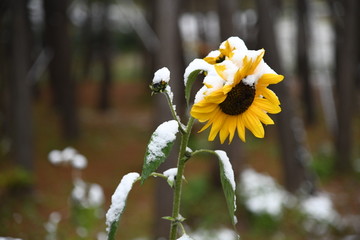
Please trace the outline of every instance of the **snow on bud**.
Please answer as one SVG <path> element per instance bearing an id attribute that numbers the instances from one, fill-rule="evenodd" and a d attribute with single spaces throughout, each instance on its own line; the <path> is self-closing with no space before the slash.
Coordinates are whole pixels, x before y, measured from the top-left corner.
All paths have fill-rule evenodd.
<path id="1" fill-rule="evenodd" d="M 164 92 L 167 86 L 170 79 L 170 72 L 168 68 L 164 67 L 155 72 L 154 77 L 150 86 L 151 91 L 152 89 L 152 94 L 162 92 Z"/>

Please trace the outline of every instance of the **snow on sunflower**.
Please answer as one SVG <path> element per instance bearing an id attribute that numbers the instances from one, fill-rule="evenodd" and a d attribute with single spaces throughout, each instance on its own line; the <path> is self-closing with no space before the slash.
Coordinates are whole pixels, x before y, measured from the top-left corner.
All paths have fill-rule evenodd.
<path id="1" fill-rule="evenodd" d="M 265 50 L 248 50 L 242 40 L 236 37 L 232 37 L 221 44 L 219 50 L 210 52 L 211 53 L 203 60 L 213 67 L 214 71 L 208 71 L 204 81 L 204 86 L 200 89 L 196 95 L 190 114 L 201 122 L 207 122 L 199 132 L 203 131 L 211 126 L 211 128 L 208 140 L 213 141 L 218 134 L 222 144 L 229 137 L 229 143 L 232 143 L 236 130 L 240 139 L 245 142 L 245 129 L 249 129 L 257 138 L 263 138 L 265 134 L 263 124 L 268 125 L 275 123 L 267 114 L 275 114 L 281 111 L 279 99 L 273 91 L 268 88 L 269 85 L 278 83 L 283 80 L 284 76 L 276 74 L 263 60 Z"/>

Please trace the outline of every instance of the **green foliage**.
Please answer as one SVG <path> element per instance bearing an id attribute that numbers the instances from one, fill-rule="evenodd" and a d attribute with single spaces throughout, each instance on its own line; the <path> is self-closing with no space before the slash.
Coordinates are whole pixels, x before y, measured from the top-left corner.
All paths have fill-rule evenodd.
<path id="1" fill-rule="evenodd" d="M 94 236 L 96 232 L 93 230 L 98 231 L 96 227 L 99 223 L 99 219 L 103 217 L 101 214 L 102 210 L 101 208 L 97 207 L 85 207 L 83 206 L 79 203 L 76 202 L 72 204 L 72 210 L 71 215 L 74 226 L 81 227 L 87 230 L 88 236 Z"/>
<path id="2" fill-rule="evenodd" d="M 11 168 L 6 171 L 5 171 L 0 174 L 0 189 L 5 189 L 14 190 L 18 188 L 26 187 L 30 186 L 33 182 L 33 179 L 30 173 L 24 169 L 19 167 L 13 167 L 15 168 Z"/>
<path id="3" fill-rule="evenodd" d="M 235 189 L 233 189 L 232 185 L 228 178 L 227 179 L 226 175 L 223 162 L 221 161 L 219 161 L 220 167 L 220 177 L 222 186 L 226 200 L 230 217 L 231 219 L 232 224 L 234 225 L 236 224 L 235 217 L 235 213 L 236 207 L 235 202 L 236 200 Z"/>
<path id="4" fill-rule="evenodd" d="M 220 193 L 221 189 L 214 184 L 212 180 L 208 176 L 201 175 L 194 178 L 190 179 L 188 184 L 185 185 L 183 189 L 182 206 L 182 213 L 188 220 L 186 221 L 194 226 L 191 227 L 198 228 L 204 228 L 208 229 L 212 228 L 216 226 L 223 225 L 223 223 L 228 222 L 228 216 L 226 208 L 224 204 L 224 199 Z"/>
<path id="5" fill-rule="evenodd" d="M 310 165 L 311 169 L 315 172 L 320 179 L 325 180 L 329 180 L 334 173 L 335 169 L 335 167 L 334 169 L 335 161 L 334 157 L 331 153 L 323 151 L 314 155 L 313 160 Z"/>
<path id="6" fill-rule="evenodd" d="M 190 101 L 190 96 L 193 83 L 194 83 L 197 78 L 197 76 L 203 71 L 201 70 L 196 70 L 190 73 L 186 82 L 185 91 L 185 97 L 187 104 L 188 106 Z"/>
<path id="7" fill-rule="evenodd" d="M 251 224 L 251 230 L 255 236 L 256 235 L 272 234 L 277 231 L 279 227 L 280 221 L 279 219 L 269 214 L 264 213 L 262 214 L 252 214 L 250 218 Z"/>
<path id="8" fill-rule="evenodd" d="M 176 139 L 176 138 L 172 141 L 168 141 L 165 145 L 161 146 L 157 146 L 162 148 L 157 152 L 153 152 L 153 150 L 150 146 L 153 144 L 159 144 L 157 143 L 156 143 L 158 136 L 158 134 L 156 130 L 152 135 L 148 144 L 144 159 L 144 162 L 141 177 L 141 181 L 142 185 L 143 183 L 151 174 L 151 173 L 155 172 L 162 163 L 166 160 L 169 155 L 172 148 Z"/>

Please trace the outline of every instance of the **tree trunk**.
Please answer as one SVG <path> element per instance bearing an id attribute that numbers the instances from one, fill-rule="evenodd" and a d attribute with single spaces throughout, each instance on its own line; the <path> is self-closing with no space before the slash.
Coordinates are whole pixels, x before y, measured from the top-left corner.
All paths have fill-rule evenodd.
<path id="1" fill-rule="evenodd" d="M 340 47 L 339 63 L 338 68 L 338 86 L 337 90 L 338 96 L 338 129 L 336 141 L 337 151 L 337 159 L 336 164 L 338 170 L 345 172 L 351 171 L 352 167 L 351 157 L 352 155 L 352 126 L 354 107 L 354 91 L 356 75 L 357 57 L 357 34 L 356 34 L 358 27 L 356 26 L 358 10 L 358 0 L 347 0 L 345 3 L 345 9 L 344 22 L 343 43 Z"/>
<path id="2" fill-rule="evenodd" d="M 221 42 L 234 35 L 236 35 L 233 20 L 234 15 L 236 8 L 236 2 L 233 0 L 217 0 L 218 10 L 219 20 L 220 30 L 220 34 Z"/>
<path id="3" fill-rule="evenodd" d="M 60 1 L 56 0 L 44 0 L 45 20 L 45 32 L 46 46 L 52 53 L 53 57 L 49 65 L 49 72 L 51 85 L 54 98 L 55 107 L 60 111 L 63 133 L 64 137 L 69 140 L 77 138 L 79 134 L 77 113 L 75 97 L 75 82 L 73 76 L 71 76 L 71 55 L 70 51 L 71 45 L 68 30 L 68 22 L 67 13 L 68 1 L 64 0 Z"/>
<path id="4" fill-rule="evenodd" d="M 184 91 L 183 76 L 184 66 L 182 54 L 182 47 L 178 22 L 180 0 L 155 0 L 155 9 L 154 20 L 155 30 L 158 36 L 160 43 L 159 49 L 157 49 L 155 59 L 155 65 L 156 69 L 167 67 L 171 73 L 171 79 L 170 84 L 174 93 L 174 101 L 177 107 L 178 112 L 180 116 L 184 105 Z M 170 226 L 168 221 L 164 221 L 161 217 L 166 216 L 171 216 L 172 208 L 172 191 L 169 187 L 166 182 L 160 181 L 156 181 L 156 201 L 155 225 L 154 230 L 156 239 L 163 238 L 167 239 L 168 238 Z M 155 104 L 156 108 L 155 112 L 156 116 L 155 123 L 158 125 L 172 118 L 164 96 L 159 94 L 155 96 Z M 162 165 L 160 171 L 162 171 L 172 167 L 176 167 L 177 154 L 171 154 L 170 158 Z M 174 150 L 178 147 L 175 144 Z"/>
<path id="5" fill-rule="evenodd" d="M 280 148 L 281 146 L 281 155 L 284 172 L 284 180 L 286 189 L 293 193 L 299 190 L 306 178 L 305 159 L 303 158 L 302 151 L 303 147 L 296 136 L 295 131 L 299 131 L 303 133 L 304 129 L 298 128 L 296 129 L 294 125 L 296 121 L 293 111 L 294 107 L 285 79 L 282 83 L 278 84 L 272 88 L 278 96 L 282 104 L 282 112 L 276 116 L 276 122 L 278 129 Z M 274 14 L 274 8 L 271 1 L 265 0 L 257 0 L 259 32 L 258 37 L 258 43 L 260 48 L 264 48 L 266 50 L 265 61 L 276 71 L 281 74 L 283 71 L 280 63 L 280 59 L 276 42 L 274 27 L 275 22 L 273 18 Z"/>
<path id="6" fill-rule="evenodd" d="M 311 84 L 310 81 L 310 74 L 308 54 L 309 40 L 309 36 L 308 11 L 308 5 L 307 0 L 297 0 L 297 36 L 297 75 L 299 79 L 301 87 L 301 97 L 303 106 L 305 110 L 305 122 L 308 124 L 312 124 L 315 120 L 314 103 Z"/>
<path id="7" fill-rule="evenodd" d="M 102 4 L 102 29 L 100 32 L 100 61 L 101 59 L 103 73 L 100 87 L 99 98 L 99 108 L 101 111 L 105 111 L 109 109 L 110 105 L 110 92 L 112 80 L 111 63 L 111 43 L 110 39 L 111 39 L 109 27 L 109 18 L 108 20 L 109 12 L 109 2 L 105 0 Z"/>
<path id="8" fill-rule="evenodd" d="M 14 153 L 15 160 L 20 166 L 29 171 L 33 171 L 33 147 L 32 124 L 31 101 L 32 103 L 31 92 L 31 87 L 29 82 L 26 82 L 26 77 L 29 66 L 29 47 L 27 21 L 27 0 L 15 0 L 11 2 L 10 6 L 12 14 L 12 31 L 10 73 L 11 78 L 9 86 L 10 90 L 10 109 L 11 113 L 12 145 L 12 149 Z"/>

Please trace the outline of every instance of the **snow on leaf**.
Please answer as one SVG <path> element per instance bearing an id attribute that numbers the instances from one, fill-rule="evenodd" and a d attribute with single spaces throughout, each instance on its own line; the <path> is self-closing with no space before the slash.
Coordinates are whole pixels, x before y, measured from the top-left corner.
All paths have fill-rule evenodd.
<path id="1" fill-rule="evenodd" d="M 192 86 L 198 75 L 199 74 L 204 71 L 205 72 L 215 72 L 215 71 L 214 67 L 202 59 L 194 59 L 188 66 L 185 71 L 184 76 L 185 92 L 185 96 L 187 104 L 189 105 L 190 97 Z"/>
<path id="2" fill-rule="evenodd" d="M 224 151 L 220 150 L 216 150 L 215 152 L 218 157 L 220 161 L 220 173 L 221 181 L 226 200 L 228 207 L 229 212 L 233 225 L 237 224 L 236 223 L 234 216 L 234 212 L 236 211 L 236 198 L 235 191 L 236 187 L 234 173 L 232 167 L 232 166 L 227 155 Z"/>
<path id="3" fill-rule="evenodd" d="M 179 238 L 176 240 L 193 240 L 193 238 L 192 238 L 186 234 L 184 234 Z"/>
<path id="4" fill-rule="evenodd" d="M 174 181 L 177 174 L 178 169 L 176 168 L 171 168 L 163 172 L 163 174 L 166 178 L 167 176 L 167 181 L 171 188 L 172 187 L 174 186 Z"/>
<path id="5" fill-rule="evenodd" d="M 143 168 L 141 176 L 141 181 L 142 183 L 149 177 L 152 172 L 156 171 L 159 166 L 163 163 L 168 156 L 176 138 L 176 135 L 179 130 L 178 124 L 176 120 L 171 120 L 161 124 L 155 131 L 152 135 L 146 151 L 144 161 Z"/>
<path id="6" fill-rule="evenodd" d="M 117 226 L 118 221 L 119 221 L 125 207 L 127 198 L 129 193 L 132 188 L 133 184 L 136 182 L 139 177 L 139 173 L 133 172 L 125 175 L 121 180 L 112 197 L 111 201 L 111 205 L 107 213 L 106 214 L 106 218 L 107 232 L 108 230 L 110 236 L 110 234 L 115 234 Z"/>

